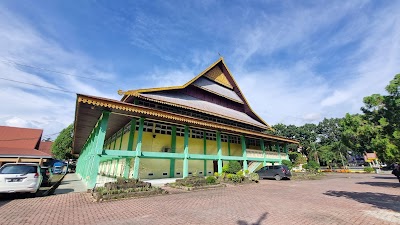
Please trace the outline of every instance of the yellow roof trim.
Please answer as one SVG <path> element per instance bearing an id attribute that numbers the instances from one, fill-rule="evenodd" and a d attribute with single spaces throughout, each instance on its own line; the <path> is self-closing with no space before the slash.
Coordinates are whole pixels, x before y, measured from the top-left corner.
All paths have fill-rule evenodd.
<path id="1" fill-rule="evenodd" d="M 232 74 L 229 69 L 226 65 L 222 57 L 221 59 L 222 63 L 227 70 L 232 79 L 235 84 L 235 85 L 242 96 L 243 99 L 246 105 L 249 107 L 250 111 L 266 125 L 267 125 L 270 130 L 271 128 L 271 126 L 262 119 L 259 115 L 254 112 L 254 111 L 251 107 L 244 95 L 237 84 L 236 80 L 235 79 L 232 75 Z"/>
<path id="2" fill-rule="evenodd" d="M 191 84 L 196 80 L 207 72 L 216 65 L 224 59 L 221 56 L 220 58 L 206 69 L 204 70 L 199 74 L 188 82 L 181 86 L 173 86 L 165 87 L 153 88 L 141 89 L 124 91 L 120 90 L 119 89 L 118 94 L 126 96 L 138 96 L 135 94 L 139 93 L 152 92 L 157 91 L 174 90 L 181 89 L 185 88 Z M 126 97 L 122 99 L 124 100 L 127 98 Z"/>
<path id="3" fill-rule="evenodd" d="M 299 144 L 299 141 L 282 137 L 249 130 L 238 127 L 223 124 L 215 123 L 197 118 L 182 115 L 158 110 L 142 106 L 140 106 L 114 100 L 94 97 L 81 95 L 78 94 L 77 103 L 82 103 L 97 106 L 120 110 L 134 113 L 146 115 L 178 121 L 182 123 L 186 123 L 198 125 L 215 129 L 225 130 L 264 138 L 290 143 Z"/>

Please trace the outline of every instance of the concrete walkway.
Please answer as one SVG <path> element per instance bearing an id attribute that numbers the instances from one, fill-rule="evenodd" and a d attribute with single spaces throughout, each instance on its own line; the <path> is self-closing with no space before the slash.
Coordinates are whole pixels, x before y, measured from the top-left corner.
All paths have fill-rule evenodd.
<path id="1" fill-rule="evenodd" d="M 87 190 L 86 186 L 82 180 L 80 180 L 80 179 L 76 173 L 68 173 L 64 178 L 59 186 L 55 191 L 54 194 L 62 194 L 74 192 L 86 192 Z"/>
<path id="2" fill-rule="evenodd" d="M 172 183 L 176 181 L 176 179 L 181 179 L 179 178 L 164 178 L 162 179 L 144 179 L 141 181 L 147 182 L 152 184 L 152 186 L 160 187 L 164 186 L 164 184 L 168 183 Z"/>

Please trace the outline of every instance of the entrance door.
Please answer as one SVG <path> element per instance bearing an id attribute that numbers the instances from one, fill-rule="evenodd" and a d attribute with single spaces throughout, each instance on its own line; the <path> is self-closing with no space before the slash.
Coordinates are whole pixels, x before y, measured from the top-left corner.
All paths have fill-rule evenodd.
<path id="1" fill-rule="evenodd" d="M 213 167 L 214 173 L 217 172 L 218 172 L 218 162 L 219 161 L 215 160 L 213 162 Z"/>

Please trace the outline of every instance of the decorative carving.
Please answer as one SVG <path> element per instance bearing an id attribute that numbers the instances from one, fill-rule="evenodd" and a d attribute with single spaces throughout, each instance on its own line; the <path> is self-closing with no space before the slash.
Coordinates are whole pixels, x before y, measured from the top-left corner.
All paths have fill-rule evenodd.
<path id="1" fill-rule="evenodd" d="M 125 93 L 123 90 L 118 90 L 118 95 L 122 96 L 125 95 L 126 91 Z"/>
<path id="2" fill-rule="evenodd" d="M 147 115 L 162 118 L 178 121 L 184 123 L 193 124 L 218 130 L 226 130 L 248 135 L 259 137 L 263 137 L 269 139 L 287 142 L 290 143 L 299 144 L 298 141 L 276 136 L 253 131 L 244 129 L 222 124 L 217 124 L 212 122 L 190 117 L 179 115 L 172 113 L 164 112 L 153 109 L 148 108 L 130 104 L 121 102 L 113 102 L 101 99 L 98 99 L 86 96 L 79 96 L 77 101 L 83 103 L 92 105 L 104 107 L 126 111 L 144 115 Z"/>

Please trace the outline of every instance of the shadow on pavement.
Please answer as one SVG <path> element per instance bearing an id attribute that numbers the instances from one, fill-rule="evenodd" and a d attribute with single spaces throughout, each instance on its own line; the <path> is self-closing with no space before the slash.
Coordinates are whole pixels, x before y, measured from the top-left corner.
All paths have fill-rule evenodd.
<path id="1" fill-rule="evenodd" d="M 57 188 L 52 194 L 64 194 L 74 192 L 74 189 L 68 188 L 62 189 L 64 188 L 59 189 L 61 188 Z"/>
<path id="2" fill-rule="evenodd" d="M 382 187 L 389 187 L 394 188 L 398 187 L 400 190 L 400 185 L 399 183 L 387 182 L 358 182 L 355 184 L 360 184 L 373 186 Z"/>
<path id="3" fill-rule="evenodd" d="M 400 212 L 400 196 L 381 193 L 363 192 L 357 192 L 337 191 L 329 191 L 323 194 L 336 197 L 343 197 L 357 201 L 361 203 L 364 203 L 369 204 L 381 209 L 387 209 L 392 210 L 398 212 Z"/>
<path id="4" fill-rule="evenodd" d="M 377 179 L 387 179 L 392 180 L 393 179 L 397 179 L 396 176 L 376 176 L 372 178 Z"/>
<path id="5" fill-rule="evenodd" d="M 260 225 L 264 219 L 265 220 L 267 217 L 268 213 L 267 212 L 263 214 L 262 214 L 258 220 L 256 221 L 258 222 L 253 223 L 249 223 L 245 221 L 241 220 L 237 221 L 238 225 Z"/>

